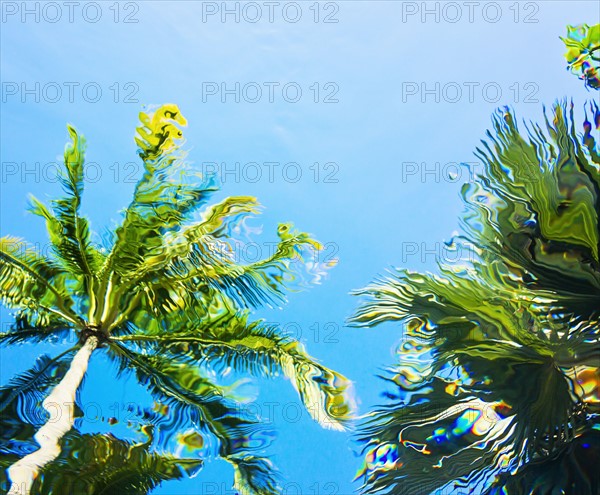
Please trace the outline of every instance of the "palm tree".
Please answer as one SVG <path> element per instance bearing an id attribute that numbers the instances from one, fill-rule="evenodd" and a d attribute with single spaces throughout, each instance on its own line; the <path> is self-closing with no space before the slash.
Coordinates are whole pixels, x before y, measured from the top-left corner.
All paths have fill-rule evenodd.
<path id="1" fill-rule="evenodd" d="M 397 270 L 355 294 L 367 297 L 350 322 L 358 326 L 374 326 L 384 322 L 405 322 L 402 342 L 397 351 L 399 361 L 384 378 L 390 387 L 388 404 L 367 414 L 360 433 L 366 459 L 357 477 L 362 479 L 364 493 L 423 494 L 433 493 L 534 494 L 596 494 L 600 489 L 600 390 L 600 154 L 592 129 L 600 129 L 600 113 L 597 103 L 590 104 L 591 120 L 586 113 L 582 135 L 576 134 L 572 105 L 555 104 L 551 121 L 545 118 L 546 131 L 532 123 L 523 136 L 511 111 L 505 109 L 496 113 L 493 130 L 476 154 L 486 167 L 484 173 L 461 191 L 468 209 L 462 219 L 464 235 L 454 240 L 456 248 L 467 243 L 473 251 L 473 259 L 460 263 L 440 265 L 440 275 Z"/>
<path id="2" fill-rule="evenodd" d="M 162 480 L 182 475 L 173 465 L 197 467 L 198 459 L 183 460 L 150 452 L 152 434 L 146 429 L 149 441 L 135 446 L 106 435 L 88 436 L 72 432 L 76 395 L 92 353 L 100 351 L 117 365 L 121 373 L 135 375 L 170 415 L 157 415 L 162 434 L 175 433 L 182 424 L 196 425 L 198 440 L 217 439 L 219 455 L 234 466 L 236 490 L 249 494 L 279 494 L 278 477 L 270 462 L 255 449 L 253 433 L 260 429 L 259 420 L 242 407 L 232 392 L 203 368 L 221 371 L 228 369 L 260 376 L 286 375 L 315 419 L 324 426 L 341 430 L 351 417 L 351 403 L 347 394 L 349 381 L 313 360 L 296 340 L 282 333 L 278 328 L 249 320 L 250 309 L 280 302 L 304 268 L 319 269 L 310 257 L 322 249 L 320 244 L 288 224 L 279 224 L 277 248 L 267 258 L 252 264 L 237 263 L 232 236 L 247 216 L 258 212 L 259 205 L 253 197 L 230 197 L 193 215 L 205 206 L 215 186 L 211 178 L 203 177 L 186 166 L 181 127 L 187 124 L 176 105 L 165 105 L 150 113 L 141 113 L 136 141 L 145 170 L 108 251 L 94 246 L 88 220 L 79 214 L 83 188 L 85 140 L 69 125 L 70 142 L 65 149 L 65 171 L 61 180 L 67 195 L 47 206 L 33 197 L 31 211 L 44 218 L 54 253 L 49 258 L 41 255 L 18 238 L 3 237 L 0 246 L 0 295 L 5 306 L 16 310 L 14 326 L 0 337 L 3 345 L 44 341 L 73 334 L 80 340 L 75 347 L 52 359 L 47 357 L 2 390 L 1 410 L 11 412 L 17 403 L 38 404 L 44 390 L 53 390 L 43 403 L 51 417 L 34 436 L 40 447 L 8 467 L 12 493 L 29 494 L 33 485 L 60 486 L 88 481 L 85 493 L 109 493 L 112 480 L 103 476 L 119 464 L 124 471 L 112 477 L 129 480 L 131 493 L 144 493 Z M 80 462 L 67 450 L 68 446 L 112 453 L 110 459 L 90 473 L 87 466 L 84 480 L 74 480 Z M 41 387 L 32 395 L 32 382 L 38 381 Z"/>

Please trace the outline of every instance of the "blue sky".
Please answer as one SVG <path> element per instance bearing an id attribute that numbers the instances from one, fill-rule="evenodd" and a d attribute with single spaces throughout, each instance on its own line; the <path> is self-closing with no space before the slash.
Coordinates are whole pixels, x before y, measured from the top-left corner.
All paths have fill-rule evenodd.
<path id="1" fill-rule="evenodd" d="M 190 123 L 185 134 L 193 166 L 206 171 L 218 162 L 223 195 L 256 195 L 266 210 L 250 224 L 264 231 L 254 239 L 263 249 L 273 239 L 278 222 L 291 221 L 326 244 L 340 261 L 320 286 L 291 295 L 285 308 L 260 311 L 260 316 L 300 332 L 311 354 L 353 380 L 361 414 L 380 401 L 382 387 L 375 375 L 393 361 L 394 347 L 401 335 L 398 325 L 368 330 L 346 328 L 344 322 L 358 302 L 348 294 L 392 266 L 434 271 L 436 258 L 444 257 L 443 245 L 458 228 L 460 186 L 470 178 L 465 168 L 455 174 L 457 162 L 476 162 L 472 153 L 490 125 L 490 116 L 498 106 L 510 105 L 520 118 L 540 120 L 544 106 L 567 96 L 580 106 L 592 96 L 565 68 L 561 35 L 566 34 L 566 24 L 599 23 L 597 2 L 481 2 L 469 12 L 468 2 L 409 2 L 363 1 L 279 3 L 270 14 L 265 2 L 226 4 L 233 13 L 222 16 L 223 2 L 144 2 L 83 2 L 70 16 L 65 2 L 26 4 L 34 13 L 23 16 L 21 2 L 2 2 L 1 65 L 2 78 L 1 155 L 2 162 L 0 232 L 45 243 L 43 224 L 25 212 L 28 193 L 47 199 L 61 190 L 52 179 L 52 162 L 59 161 L 66 139 L 65 123 L 73 123 L 88 138 L 88 162 L 94 163 L 86 188 L 84 210 L 98 232 L 115 225 L 141 173 L 133 136 L 142 104 L 177 103 Z M 304 412 L 296 422 L 297 402 L 291 386 L 282 379 L 263 383 L 256 403 L 267 416 L 269 402 L 276 401 L 272 419 L 279 435 L 268 451 L 289 482 L 288 493 L 348 495 L 358 486 L 351 481 L 360 462 L 349 435 L 320 429 Z M 95 356 L 81 397 L 108 412 L 113 404 L 149 400 L 131 381 L 116 381 L 100 354 Z M 194 479 L 163 485 L 156 494 L 228 493 L 232 473 L 221 463 L 211 463 Z M 48 346 L 25 346 L 0 351 L 0 383 L 29 366 L 40 353 L 58 351 Z M 83 421 L 85 431 L 112 431 L 105 422 Z M 3 326 L 11 318 L 2 311 Z"/>

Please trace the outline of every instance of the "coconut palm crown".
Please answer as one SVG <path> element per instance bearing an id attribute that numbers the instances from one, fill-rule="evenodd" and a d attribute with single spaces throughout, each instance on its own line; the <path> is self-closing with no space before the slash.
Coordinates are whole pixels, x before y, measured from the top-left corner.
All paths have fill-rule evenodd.
<path id="1" fill-rule="evenodd" d="M 572 104 L 556 104 L 544 126 L 529 124 L 521 131 L 511 110 L 502 108 L 494 117 L 494 127 L 476 153 L 485 170 L 471 183 L 464 185 L 462 194 L 468 208 L 462 219 L 463 234 L 452 241 L 456 249 L 467 246 L 472 256 L 458 263 L 440 263 L 439 274 L 396 270 L 356 293 L 365 299 L 351 320 L 352 325 L 372 327 L 384 322 L 403 322 L 402 342 L 397 351 L 398 363 L 383 377 L 389 385 L 388 403 L 366 415 L 359 438 L 364 450 L 364 463 L 357 475 L 364 493 L 415 494 L 559 494 L 595 495 L 600 489 L 600 370 L 600 158 L 597 135 L 600 124 L 600 112 L 595 102 L 586 109 L 582 132 L 577 132 Z"/>
<path id="2" fill-rule="evenodd" d="M 259 205 L 253 197 L 231 197 L 211 206 L 206 205 L 216 187 L 212 179 L 193 171 L 184 160 L 182 129 L 187 124 L 178 107 L 170 104 L 141 115 L 136 140 L 145 171 L 108 249 L 100 249 L 93 243 L 89 222 L 80 212 L 84 181 L 85 139 L 71 126 L 67 127 L 71 141 L 66 147 L 62 183 L 66 194 L 48 206 L 32 197 L 31 211 L 45 220 L 52 248 L 50 256 L 43 256 L 19 238 L 2 237 L 0 247 L 0 296 L 4 305 L 14 311 L 15 321 L 9 331 L 0 335 L 1 345 L 45 341 L 75 334 L 78 345 L 54 358 L 41 357 L 30 371 L 14 379 L 0 391 L 3 428 L 2 467 L 7 467 L 13 493 L 56 489 L 57 484 L 85 494 L 100 493 L 145 493 L 164 479 L 175 479 L 202 464 L 202 458 L 182 459 L 152 451 L 153 428 L 162 429 L 162 437 L 172 437 L 183 428 L 193 429 L 194 445 L 215 445 L 216 453 L 234 466 L 234 488 L 247 495 L 279 494 L 278 473 L 256 444 L 255 433 L 261 431 L 259 420 L 240 404 L 231 388 L 223 385 L 215 377 L 226 370 L 268 377 L 282 374 L 289 379 L 315 420 L 328 428 L 343 429 L 352 415 L 347 379 L 314 361 L 299 342 L 277 328 L 248 318 L 252 308 L 283 302 L 286 290 L 293 287 L 298 278 L 322 268 L 313 258 L 323 247 L 307 234 L 296 230 L 289 224 L 279 224 L 277 248 L 266 258 L 251 264 L 238 263 L 233 237 L 248 216 L 259 212 Z M 102 353 L 116 364 L 121 373 L 133 375 L 149 390 L 158 405 L 155 411 L 146 412 L 142 431 L 147 439 L 136 445 L 108 434 L 82 435 L 71 429 L 73 422 L 57 423 L 62 432 L 50 431 L 48 423 L 34 436 L 41 449 L 30 440 L 35 428 L 44 424 L 45 412 L 18 421 L 14 416 L 22 403 L 40 404 L 49 390 L 73 403 L 92 352 Z M 60 412 L 72 415 L 75 405 L 69 404 Z M 52 417 L 47 398 L 44 405 Z"/>

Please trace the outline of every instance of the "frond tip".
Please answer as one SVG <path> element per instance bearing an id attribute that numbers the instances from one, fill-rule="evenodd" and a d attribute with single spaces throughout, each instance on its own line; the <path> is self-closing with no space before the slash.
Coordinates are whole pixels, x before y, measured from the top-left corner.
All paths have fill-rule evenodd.
<path id="1" fill-rule="evenodd" d="M 595 89 L 600 89 L 600 24 L 590 26 L 586 24 L 575 26 L 567 26 L 567 38 L 561 38 L 567 47 L 567 51 L 565 57 L 568 63 L 568 68 L 581 79 L 585 81 L 586 86 Z"/>
<path id="2" fill-rule="evenodd" d="M 154 111 L 150 113 L 140 112 L 139 117 L 141 124 L 137 129 L 137 136 L 134 138 L 140 149 L 139 152 L 141 158 L 145 161 L 155 161 L 163 156 L 167 156 L 180 148 L 183 138 L 183 133 L 179 126 L 187 126 L 187 121 L 182 115 L 176 104 L 164 104 Z"/>

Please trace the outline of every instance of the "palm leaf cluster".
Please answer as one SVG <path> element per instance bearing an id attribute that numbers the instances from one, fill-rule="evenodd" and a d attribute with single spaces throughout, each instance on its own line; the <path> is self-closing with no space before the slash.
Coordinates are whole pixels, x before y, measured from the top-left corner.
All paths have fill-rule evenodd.
<path id="1" fill-rule="evenodd" d="M 132 494 L 147 493 L 163 481 L 176 480 L 195 473 L 204 464 L 201 459 L 183 459 L 167 454 L 159 454 L 151 450 L 154 437 L 152 424 L 141 428 L 145 441 L 135 444 L 131 441 L 118 439 L 110 434 L 82 434 L 72 429 L 63 439 L 61 454 L 57 460 L 49 465 L 35 481 L 32 492 L 37 493 L 109 494 L 114 493 Z M 53 358 L 46 355 L 40 356 L 33 367 L 13 379 L 0 390 L 0 440 L 2 445 L 0 459 L 0 482 L 5 491 L 10 483 L 5 474 L 5 469 L 18 460 L 20 456 L 35 449 L 36 445 L 32 438 L 34 433 L 46 420 L 46 416 L 40 404 L 53 386 L 57 385 L 66 373 L 76 348 L 74 347 Z"/>
<path id="2" fill-rule="evenodd" d="M 247 494 L 278 493 L 278 475 L 253 438 L 261 431 L 260 419 L 247 412 L 231 389 L 214 378 L 222 371 L 232 369 L 257 376 L 287 376 L 314 418 L 326 427 L 342 429 L 351 416 L 347 379 L 313 360 L 298 341 L 284 334 L 278 328 L 249 320 L 250 311 L 265 304 L 281 304 L 287 292 L 320 267 L 314 260 L 322 245 L 288 223 L 279 225 L 277 248 L 264 259 L 247 265 L 239 262 L 235 252 L 236 234 L 243 231 L 245 218 L 260 211 L 253 197 L 231 197 L 208 207 L 208 200 L 217 188 L 211 177 L 200 176 L 186 162 L 181 128 L 187 124 L 176 105 L 166 105 L 141 115 L 136 140 L 145 171 L 107 250 L 95 245 L 88 220 L 79 212 L 83 190 L 85 141 L 71 125 L 68 129 L 71 140 L 65 149 L 65 169 L 61 178 L 65 196 L 46 205 L 33 197 L 31 211 L 45 220 L 52 248 L 52 256 L 45 257 L 19 238 L 3 237 L 0 246 L 0 298 L 15 313 L 15 325 L 0 337 L 2 345 L 44 341 L 75 333 L 82 343 L 92 335 L 99 341 L 99 349 L 118 366 L 121 373 L 134 375 L 151 393 L 164 412 L 153 419 L 165 450 L 181 428 L 193 428 L 206 445 L 215 445 L 216 452 L 235 467 L 235 489 Z M 107 493 L 121 478 L 129 493 L 144 493 L 164 479 L 175 479 L 190 466 L 198 466 L 198 459 L 183 460 L 152 452 L 154 434 L 139 446 L 107 435 L 82 435 L 73 431 L 63 439 L 63 454 L 47 467 L 36 483 L 45 486 L 54 479 L 63 486 L 74 486 L 78 473 L 92 473 L 90 479 L 105 481 L 88 484 L 77 493 Z M 42 359 L 30 373 L 3 388 L 3 410 L 7 427 L 2 446 L 3 456 L 10 458 L 31 450 L 32 425 L 21 430 L 12 421 L 39 426 L 39 422 L 18 420 L 20 410 L 41 402 L 43 386 L 32 396 L 31 376 L 39 376 L 40 383 L 56 382 L 66 355 Z M 88 452 L 75 457 L 73 451 Z M 117 464 L 123 469 L 112 473 Z"/>
<path id="3" fill-rule="evenodd" d="M 600 89 L 600 23 L 591 27 L 586 24 L 575 26 L 567 26 L 567 37 L 562 39 L 567 48 L 565 56 L 569 65 L 568 68 L 581 79 L 585 81 L 586 86 L 596 89 Z"/>
<path id="4" fill-rule="evenodd" d="M 522 134 L 510 110 L 499 111 L 494 120 L 494 129 L 477 153 L 486 171 L 462 190 L 468 209 L 462 220 L 464 236 L 454 241 L 471 244 L 477 256 L 468 262 L 441 266 L 438 275 L 399 270 L 356 293 L 367 298 L 351 320 L 355 325 L 370 326 L 389 321 L 405 323 L 402 343 L 398 349 L 398 364 L 384 377 L 390 387 L 389 403 L 367 415 L 361 435 L 366 457 L 360 473 L 365 493 L 452 493 L 523 494 L 572 493 L 594 495 L 600 488 L 597 461 L 600 455 L 600 324 L 600 159 L 593 129 L 600 129 L 600 112 L 596 103 L 589 107 L 581 135 L 575 129 L 572 105 L 556 104 L 544 127 L 531 123 Z"/>

